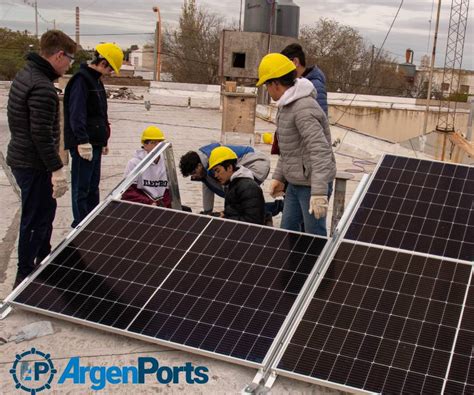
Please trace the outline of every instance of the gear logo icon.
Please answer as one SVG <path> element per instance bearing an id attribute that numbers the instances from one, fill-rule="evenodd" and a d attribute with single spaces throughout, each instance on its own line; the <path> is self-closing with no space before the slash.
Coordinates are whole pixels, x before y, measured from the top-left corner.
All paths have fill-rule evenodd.
<path id="1" fill-rule="evenodd" d="M 16 389 L 20 389 L 31 394 L 35 394 L 47 389 L 51 389 L 51 384 L 57 371 L 54 367 L 50 354 L 44 353 L 32 347 L 31 349 L 15 356 L 15 360 L 9 372 L 12 376 Z"/>

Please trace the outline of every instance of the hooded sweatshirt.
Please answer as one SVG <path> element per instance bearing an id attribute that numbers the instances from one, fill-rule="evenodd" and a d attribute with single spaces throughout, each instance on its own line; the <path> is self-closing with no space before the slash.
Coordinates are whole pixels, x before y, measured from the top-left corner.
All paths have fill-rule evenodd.
<path id="1" fill-rule="evenodd" d="M 123 199 L 127 200 L 136 201 L 141 203 L 150 204 L 161 199 L 165 200 L 169 196 L 167 175 L 164 161 L 161 158 L 157 163 L 153 163 L 139 176 L 135 179 L 131 188 L 124 194 Z M 148 154 L 144 149 L 141 149 L 136 151 L 133 158 L 129 160 L 123 176 L 127 177 L 131 172 Z M 127 192 L 132 192 L 137 190 L 149 198 L 149 202 L 142 201 L 142 199 L 135 199 L 131 196 Z M 166 202 L 164 205 L 167 206 Z"/>
<path id="2" fill-rule="evenodd" d="M 276 168 L 273 174 L 273 179 L 301 186 L 311 186 L 311 195 L 327 195 L 328 183 L 334 179 L 336 172 L 336 167 L 334 155 L 332 151 L 331 138 L 328 120 L 322 109 L 315 101 L 316 92 L 311 82 L 304 78 L 300 78 L 295 81 L 295 86 L 288 88 L 277 103 L 278 108 L 277 121 L 277 135 L 280 153 Z"/>
<path id="3" fill-rule="evenodd" d="M 259 224 L 263 224 L 265 217 L 265 203 L 263 193 L 261 188 L 254 180 L 253 173 L 247 168 L 240 165 L 232 175 L 229 182 L 227 192 L 225 196 L 224 218 L 240 221 Z"/>

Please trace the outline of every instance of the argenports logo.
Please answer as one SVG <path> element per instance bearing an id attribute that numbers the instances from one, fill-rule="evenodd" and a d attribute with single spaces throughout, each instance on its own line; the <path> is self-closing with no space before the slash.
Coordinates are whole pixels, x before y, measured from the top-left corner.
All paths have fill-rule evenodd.
<path id="1" fill-rule="evenodd" d="M 15 383 L 16 388 L 35 394 L 46 389 L 50 389 L 54 376 L 57 372 L 49 355 L 33 348 L 20 354 L 17 354 L 11 369 L 10 372 Z"/>
<path id="2" fill-rule="evenodd" d="M 171 366 L 161 365 L 157 359 L 152 357 L 138 357 L 136 365 L 128 366 L 94 366 L 81 364 L 80 357 L 71 357 L 61 373 L 54 366 L 50 355 L 33 348 L 17 356 L 10 370 L 16 388 L 35 394 L 46 389 L 51 389 L 56 372 L 59 377 L 55 383 L 58 387 L 64 384 L 86 385 L 93 390 L 103 390 L 107 385 L 130 384 L 143 384 L 153 382 L 166 385 L 184 382 L 188 384 L 206 384 L 209 379 L 207 366 L 194 366 L 191 362 L 187 362 L 180 366 Z"/>

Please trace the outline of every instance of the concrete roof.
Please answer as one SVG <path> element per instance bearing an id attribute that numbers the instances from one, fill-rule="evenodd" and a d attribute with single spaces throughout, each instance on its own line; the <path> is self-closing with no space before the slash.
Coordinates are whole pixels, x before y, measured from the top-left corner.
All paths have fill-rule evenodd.
<path id="1" fill-rule="evenodd" d="M 81 356 L 84 365 L 124 366 L 136 363 L 138 356 L 149 356 L 157 358 L 162 365 L 175 366 L 188 362 L 209 367 L 209 384 L 199 387 L 182 383 L 165 386 L 151 381 L 142 386 L 132 385 L 109 385 L 106 389 L 109 393 L 192 392 L 232 393 L 240 392 L 254 377 L 257 370 L 152 344 L 21 310 L 16 310 L 0 323 L 0 337 L 7 337 L 14 334 L 24 325 L 43 320 L 51 320 L 56 334 L 18 344 L 9 343 L 0 347 L 0 393 L 13 393 L 14 387 L 9 370 L 16 354 L 34 346 L 51 354 L 56 368 L 62 369 L 70 357 Z M 125 164 L 140 144 L 141 131 L 148 125 L 155 124 L 159 126 L 173 145 L 175 159 L 177 163 L 181 155 L 211 141 L 220 139 L 221 113 L 215 109 L 181 107 L 187 104 L 176 100 L 176 106 L 163 103 L 163 98 L 149 94 L 144 88 L 133 88 L 137 95 L 145 94 L 145 100 L 150 100 L 152 104 L 151 111 L 146 111 L 143 101 L 123 101 L 113 100 L 109 102 L 109 117 L 112 124 L 112 136 L 110 142 L 110 155 L 103 157 L 101 191 L 102 198 L 121 180 Z M 386 152 L 410 155 L 411 151 L 400 146 L 336 127 L 332 127 L 333 139 L 342 142 L 335 148 L 338 169 L 354 172 L 354 180 L 348 183 L 347 198 L 351 196 L 363 173 L 372 171 L 379 156 Z M 0 170 L 0 199 L 2 203 L 0 226 L 0 300 L 10 293 L 16 272 L 17 256 L 16 248 L 20 213 L 19 201 L 2 170 Z M 54 247 L 70 232 L 71 214 L 70 193 L 59 199 L 52 241 Z M 273 387 L 272 393 L 331 393 L 336 391 L 305 383 L 279 377 Z M 192 208 L 194 212 L 201 210 L 201 186 L 178 175 L 182 202 Z M 9 135 L 6 118 L 7 88 L 0 87 L 0 149 L 5 155 Z M 53 389 L 61 392 L 76 393 L 92 392 L 86 385 L 56 384 Z M 273 124 L 257 119 L 256 126 L 257 134 L 276 130 Z M 257 144 L 256 148 L 270 154 L 270 145 Z M 267 192 L 269 181 L 263 186 L 267 200 L 271 200 Z M 217 199 L 217 207 L 222 207 L 223 199 Z M 272 170 L 277 160 L 272 155 Z"/>

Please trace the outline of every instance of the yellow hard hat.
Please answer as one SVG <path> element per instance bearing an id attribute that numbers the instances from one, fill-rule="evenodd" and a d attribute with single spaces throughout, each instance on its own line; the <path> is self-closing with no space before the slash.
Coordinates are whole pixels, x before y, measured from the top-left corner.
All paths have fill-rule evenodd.
<path id="1" fill-rule="evenodd" d="M 263 142 L 266 144 L 272 144 L 273 142 L 273 134 L 269 132 L 265 132 L 267 133 L 263 133 L 262 138 Z"/>
<path id="2" fill-rule="evenodd" d="M 122 49 L 114 43 L 102 43 L 97 45 L 95 49 L 102 57 L 106 59 L 117 75 L 119 75 L 119 71 L 122 65 L 124 56 Z"/>
<path id="3" fill-rule="evenodd" d="M 269 80 L 281 77 L 287 74 L 296 69 L 296 67 L 290 59 L 283 55 L 279 53 L 270 53 L 265 56 L 261 61 L 258 70 L 258 75 L 259 79 L 256 86 L 260 86 Z"/>
<path id="4" fill-rule="evenodd" d="M 219 146 L 221 147 L 217 147 L 212 150 L 209 159 L 209 171 L 217 165 L 227 160 L 237 159 L 238 158 L 236 153 L 229 148 L 225 146 Z"/>
<path id="5" fill-rule="evenodd" d="M 166 139 L 163 133 L 158 127 L 154 126 L 148 126 L 142 133 L 141 140 L 142 145 L 145 141 L 150 140 L 162 141 Z"/>

